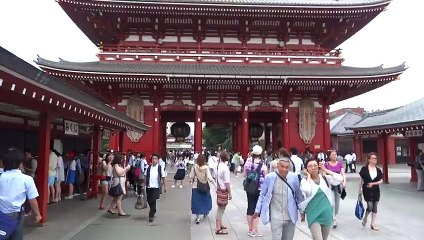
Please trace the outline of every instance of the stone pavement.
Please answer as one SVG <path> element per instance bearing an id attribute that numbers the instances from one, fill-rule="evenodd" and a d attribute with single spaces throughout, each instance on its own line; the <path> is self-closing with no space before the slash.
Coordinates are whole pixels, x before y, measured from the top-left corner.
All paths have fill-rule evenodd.
<path id="1" fill-rule="evenodd" d="M 245 193 L 241 187 L 242 178 L 232 178 L 233 192 L 233 198 L 230 202 L 225 213 L 224 224 L 229 227 L 229 236 L 215 236 L 215 198 L 213 193 L 213 209 L 209 216 L 197 225 L 193 222 L 195 217 L 190 213 L 190 203 L 191 187 L 186 181 L 183 189 L 170 189 L 173 173 L 169 173 L 168 178 L 168 191 L 158 203 L 158 209 L 157 218 L 154 223 L 147 223 L 147 210 L 134 210 L 135 195 L 130 190 L 130 195 L 124 202 L 124 209 L 131 217 L 119 217 L 97 210 L 98 199 L 85 201 L 75 200 L 64 201 L 49 207 L 50 220 L 47 226 L 42 228 L 26 227 L 26 239 L 34 240 L 49 239 L 106 239 L 138 239 L 209 240 L 222 239 L 239 240 L 251 239 L 247 234 L 247 226 L 245 215 L 247 205 Z M 377 232 L 373 231 L 369 227 L 362 227 L 361 222 L 354 217 L 354 210 L 358 188 L 358 179 L 357 174 L 348 174 L 349 184 L 348 182 L 347 198 L 341 202 L 340 213 L 338 217 L 338 228 L 332 231 L 331 240 L 365 240 L 369 239 L 406 240 L 423 239 L 421 229 L 424 218 L 424 209 L 423 205 L 424 193 L 414 191 L 415 185 L 410 185 L 408 168 L 401 168 L 389 179 L 391 184 L 382 186 L 382 194 L 377 223 L 381 231 Z M 295 238 L 297 240 L 311 240 L 309 230 L 305 223 L 298 222 Z M 258 239 L 271 240 L 270 227 L 261 225 L 259 229 L 265 236 Z M 33 219 L 28 218 L 29 222 Z"/>

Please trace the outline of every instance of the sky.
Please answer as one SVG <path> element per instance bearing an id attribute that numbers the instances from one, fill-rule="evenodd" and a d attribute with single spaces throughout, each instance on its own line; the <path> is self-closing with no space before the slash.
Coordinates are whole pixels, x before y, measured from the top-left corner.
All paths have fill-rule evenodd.
<path id="1" fill-rule="evenodd" d="M 424 80 L 419 69 L 424 66 L 421 60 L 424 55 L 423 39 L 417 36 L 424 34 L 422 24 L 424 20 L 421 16 L 424 5 L 423 1 L 415 0 L 394 0 L 385 11 L 365 27 L 341 45 L 342 55 L 345 59 L 343 65 L 357 67 L 373 67 L 381 65 L 385 67 L 390 67 L 406 62 L 407 70 L 399 80 L 367 93 L 334 104 L 330 107 L 332 111 L 340 108 L 361 107 L 368 111 L 387 109 L 404 105 L 424 97 Z M 24 60 L 36 66 L 35 62 L 37 55 L 50 60 L 56 60 L 60 58 L 70 61 L 96 61 L 97 48 L 72 21 L 54 0 L 14 0 L 10 1 L 2 0 L 0 4 L 0 45 Z"/>

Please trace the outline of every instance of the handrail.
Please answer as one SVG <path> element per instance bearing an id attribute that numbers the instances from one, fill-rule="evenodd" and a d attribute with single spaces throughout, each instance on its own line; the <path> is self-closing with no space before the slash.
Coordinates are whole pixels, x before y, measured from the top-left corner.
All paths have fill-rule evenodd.
<path id="1" fill-rule="evenodd" d="M 285 56 L 289 55 L 292 56 L 319 57 L 318 56 L 336 57 L 340 57 L 340 50 L 313 49 L 283 49 L 279 50 L 261 49 L 241 49 L 215 48 L 211 47 L 205 48 L 198 48 L 198 49 L 186 47 L 172 47 L 172 46 L 164 48 L 150 47 L 144 47 L 122 46 L 122 47 L 114 45 L 103 45 L 100 54 L 119 53 L 123 54 L 127 53 L 132 54 L 130 53 L 138 54 L 136 53 L 145 54 L 155 54 L 153 53 L 162 54 L 203 54 L 226 55 L 262 55 Z"/>

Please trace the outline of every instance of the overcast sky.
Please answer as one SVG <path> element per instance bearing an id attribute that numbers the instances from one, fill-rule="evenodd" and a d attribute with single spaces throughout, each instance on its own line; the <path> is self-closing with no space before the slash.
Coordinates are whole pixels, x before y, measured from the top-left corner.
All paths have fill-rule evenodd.
<path id="1" fill-rule="evenodd" d="M 376 90 L 332 105 L 331 110 L 347 107 L 363 107 L 367 110 L 387 109 L 404 105 L 424 97 L 424 80 L 422 76 L 423 63 L 420 58 L 424 56 L 423 38 L 417 36 L 424 34 L 423 2 L 418 0 L 396 0 L 391 3 L 386 11 L 381 14 L 363 29 L 340 46 L 343 50 L 342 55 L 345 59 L 344 65 L 359 67 L 374 67 L 382 64 L 386 67 L 397 65 L 405 61 L 408 68 L 399 81 L 393 82 Z M 0 5 L 0 45 L 31 64 L 37 58 L 37 54 L 50 60 L 56 60 L 60 58 L 71 61 L 94 61 L 98 60 L 95 55 L 98 51 L 94 44 L 86 37 L 54 0 L 1 0 Z"/>

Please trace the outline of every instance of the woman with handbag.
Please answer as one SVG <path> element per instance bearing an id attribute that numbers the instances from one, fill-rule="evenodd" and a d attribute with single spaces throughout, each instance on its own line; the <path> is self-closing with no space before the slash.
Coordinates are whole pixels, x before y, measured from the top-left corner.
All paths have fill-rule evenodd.
<path id="1" fill-rule="evenodd" d="M 346 186 L 346 178 L 344 170 L 342 163 L 337 161 L 337 151 L 335 150 L 331 150 L 330 153 L 329 161 L 324 164 L 327 169 L 333 172 L 340 174 L 343 178 L 343 179 L 342 183 L 336 186 L 331 186 L 331 188 L 333 195 L 333 212 L 334 216 L 333 221 L 333 228 L 336 228 L 337 226 L 336 216 L 338 215 L 340 203 L 341 195 Z"/>
<path id="2" fill-rule="evenodd" d="M 383 183 L 383 174 L 380 168 L 376 167 L 377 161 L 377 156 L 374 152 L 367 155 L 367 161 L 366 165 L 362 167 L 359 173 L 361 178 L 360 183 L 360 195 L 362 188 L 362 193 L 364 198 L 367 203 L 367 208 L 361 225 L 366 226 L 368 216 L 372 211 L 371 218 L 371 222 L 370 226 L 372 230 L 379 231 L 379 230 L 375 225 L 375 221 L 377 214 L 377 209 L 378 203 L 380 199 L 380 190 L 379 185 Z"/>
<path id="3" fill-rule="evenodd" d="M 216 235 L 228 235 L 227 227 L 222 224 L 222 220 L 225 209 L 228 203 L 228 200 L 232 199 L 230 184 L 230 172 L 228 166 L 229 156 L 224 150 L 220 154 L 220 159 L 217 168 L 217 192 L 216 190 L 217 198 L 217 203 L 218 207 L 216 215 Z"/>
<path id="4" fill-rule="evenodd" d="M 111 186 L 109 190 L 109 195 L 113 197 L 113 199 L 108 210 L 109 213 L 113 214 L 117 214 L 120 216 L 129 216 L 123 211 L 122 206 L 122 200 L 123 196 L 126 192 L 125 185 L 126 179 L 125 177 L 127 172 L 130 170 L 131 166 L 127 164 L 126 168 L 122 167 L 123 159 L 121 156 L 115 155 L 111 165 L 113 166 L 112 173 L 113 175 L 112 182 Z M 117 213 L 112 210 L 114 206 L 116 206 L 118 211 Z"/>
<path id="5" fill-rule="evenodd" d="M 196 214 L 196 221 L 195 219 L 196 224 L 199 224 L 201 220 L 199 215 L 203 215 L 203 219 L 208 215 L 212 208 L 212 201 L 210 191 L 210 187 L 209 182 L 213 184 L 216 189 L 216 185 L 212 177 L 208 167 L 206 164 L 206 155 L 200 154 L 197 159 L 197 163 L 192 168 L 189 176 L 193 183 L 191 202 L 191 206 L 192 214 Z"/>
<path id="6" fill-rule="evenodd" d="M 330 187 L 338 185 L 343 181 L 343 177 L 341 175 L 328 170 L 322 162 L 318 163 L 316 159 L 311 158 L 305 163 L 306 169 L 304 173 L 307 177 L 301 180 L 301 190 L 306 199 L 299 205 L 302 213 L 301 216 L 302 223 L 305 219 L 305 213 L 307 217 L 308 226 L 311 232 L 313 240 L 324 240 L 328 239 L 333 222 L 332 193 Z M 319 172 L 321 168 L 322 173 Z"/>

